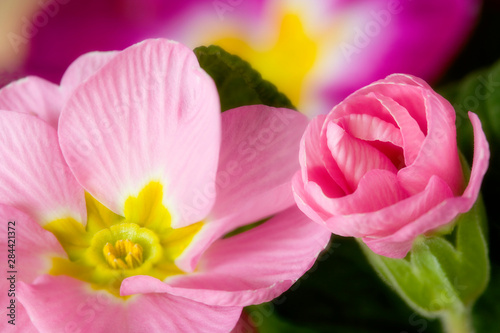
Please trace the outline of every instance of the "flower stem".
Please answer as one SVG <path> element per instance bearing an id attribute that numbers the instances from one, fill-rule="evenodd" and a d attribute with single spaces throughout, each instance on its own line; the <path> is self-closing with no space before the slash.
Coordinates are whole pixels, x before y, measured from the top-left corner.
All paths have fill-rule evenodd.
<path id="1" fill-rule="evenodd" d="M 471 312 L 470 308 L 459 308 L 447 311 L 441 318 L 442 319 L 443 327 L 445 333 L 475 333 L 472 323 Z"/>

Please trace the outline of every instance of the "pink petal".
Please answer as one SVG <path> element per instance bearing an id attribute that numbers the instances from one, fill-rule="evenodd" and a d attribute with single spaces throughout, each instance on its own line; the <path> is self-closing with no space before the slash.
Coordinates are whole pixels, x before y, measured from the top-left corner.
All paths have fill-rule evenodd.
<path id="1" fill-rule="evenodd" d="M 432 89 L 430 85 L 427 82 L 420 78 L 412 75 L 407 74 L 395 73 L 396 74 L 391 74 L 387 76 L 384 80 L 385 82 L 389 82 L 399 84 L 401 84 L 419 86 L 428 89 Z"/>
<path id="2" fill-rule="evenodd" d="M 352 116 L 354 114 L 368 116 L 379 119 L 383 122 L 397 126 L 397 124 L 392 116 L 382 104 L 377 97 L 379 95 L 375 89 L 367 89 L 376 83 L 363 88 L 362 88 L 334 107 L 327 116 L 325 122 L 335 122 L 340 118 Z M 323 127 L 323 132 L 328 128 Z"/>
<path id="3" fill-rule="evenodd" d="M 320 153 L 320 133 L 327 115 L 319 115 L 312 119 L 308 125 L 302 137 L 300 142 L 299 161 L 302 173 L 302 177 L 304 181 L 309 181 L 309 170 L 313 170 L 318 167 L 324 168 L 322 157 Z"/>
<path id="4" fill-rule="evenodd" d="M 344 101 L 334 107 L 325 120 L 325 125 L 322 126 L 321 133 L 320 143 L 313 148 L 320 151 L 324 166 L 335 183 L 343 190 L 343 194 L 353 193 L 353 189 L 347 180 L 342 168 L 332 155 L 329 146 L 328 130 L 331 123 L 337 124 L 342 119 L 359 116 L 370 117 L 365 119 L 371 119 L 383 122 L 396 127 L 396 123 L 393 118 L 376 98 L 375 94 L 372 93 L 367 95 L 357 94 L 353 94 L 348 101 Z M 341 195 L 328 195 L 331 197 L 336 197 Z M 369 144 L 374 146 L 374 141 Z M 334 194 L 339 193 L 336 190 Z M 378 150 L 374 148 L 370 150 Z M 325 193 L 331 192 L 327 190 Z M 354 125 L 352 130 L 355 130 Z M 312 137 L 310 134 L 308 137 Z"/>
<path id="5" fill-rule="evenodd" d="M 408 111 L 403 107 L 390 98 L 377 94 L 376 97 L 384 107 L 394 118 L 397 123 L 402 135 L 402 144 L 404 155 L 406 165 L 411 165 L 415 160 L 419 152 L 425 138 L 425 137 L 415 119 L 411 117 Z"/>
<path id="6" fill-rule="evenodd" d="M 107 52 L 93 52 L 84 54 L 79 57 L 68 67 L 61 80 L 61 87 L 67 99 L 73 91 L 82 83 L 91 76 L 96 73 L 99 69 L 110 61 L 119 52 L 113 51 Z"/>
<path id="7" fill-rule="evenodd" d="M 403 139 L 399 129 L 395 126 L 380 119 L 380 118 L 371 116 L 367 114 L 351 114 L 341 118 L 336 121 L 346 132 L 352 136 L 365 141 L 376 141 L 389 142 L 394 145 L 402 147 L 403 145 Z"/>
<path id="8" fill-rule="evenodd" d="M 355 191 L 361 178 L 369 171 L 376 169 L 387 170 L 397 174 L 397 169 L 388 157 L 384 155 L 379 151 L 367 143 L 353 137 L 348 134 L 340 127 L 331 121 L 327 126 L 327 133 L 328 147 L 334 160 L 345 177 L 351 193 Z"/>
<path id="9" fill-rule="evenodd" d="M 455 113 L 452 106 L 446 100 L 436 98 L 433 94 L 428 91 L 423 96 L 426 104 L 425 109 L 427 110 L 428 132 L 417 157 L 413 163 L 405 168 L 401 169 L 398 174 L 398 178 L 409 193 L 414 194 L 423 190 L 432 176 L 435 175 L 446 181 L 456 196 L 463 190 L 462 172 L 458 154 L 456 139 L 455 118 Z"/>
<path id="10" fill-rule="evenodd" d="M 17 271 L 16 275 L 18 280 L 30 283 L 38 276 L 47 273 L 53 265 L 49 258 L 56 257 L 67 258 L 67 255 L 53 234 L 43 228 L 26 214 L 12 207 L 0 204 L 0 220 L 5 222 L 5 227 L 1 228 L 0 237 L 0 245 L 2 248 L 9 249 L 8 245 L 14 245 L 15 253 L 16 257 L 13 270 Z M 5 279 L 0 279 L 0 288 L 7 282 Z M 7 290 L 7 287 L 2 290 Z"/>
<path id="11" fill-rule="evenodd" d="M 5 226 L 1 228 L 0 235 L 0 246 L 5 249 L 6 253 L 5 275 L 0 281 L 0 288 L 5 291 L 0 294 L 0 301 L 4 306 L 1 307 L 0 316 L 6 320 L 2 324 L 2 332 L 39 332 L 33 325 L 23 306 L 17 299 L 15 287 L 11 293 L 11 282 L 9 279 L 13 274 L 16 286 L 21 281 L 29 283 L 33 281 L 36 277 L 47 272 L 51 267 L 52 263 L 49 259 L 57 256 L 65 258 L 67 257 L 64 251 L 52 233 L 45 230 L 34 221 L 30 217 L 14 208 L 0 204 L 0 220 L 5 222 Z M 14 318 L 8 316 L 11 310 L 7 308 L 11 303 L 13 299 L 15 301 L 15 326 L 6 322 Z M 7 262 L 7 255 L 11 253 L 6 250 L 14 249 L 15 259 Z M 6 265 L 14 265 L 11 267 Z"/>
<path id="12" fill-rule="evenodd" d="M 220 231 L 225 233 L 242 225 L 250 223 L 274 214 L 294 204 L 291 189 L 291 177 L 300 168 L 297 157 L 299 150 L 299 142 L 308 122 L 305 116 L 295 111 L 287 109 L 280 109 L 259 105 L 242 107 L 224 112 L 222 116 L 222 141 L 216 185 L 217 198 L 210 215 L 214 220 L 224 220 L 225 230 Z"/>
<path id="13" fill-rule="evenodd" d="M 91 288 L 88 284 L 66 276 L 46 276 L 41 277 L 32 285 L 22 283 L 18 284 L 19 294 L 19 300 L 25 307 L 34 325 L 42 332 L 72 331 L 78 329 L 84 332 L 220 332 L 228 332 L 235 326 L 241 312 L 241 307 L 224 307 L 210 306 L 179 297 L 167 294 L 157 295 L 138 295 L 125 301 L 117 298 L 104 291 L 97 291 Z"/>
<path id="14" fill-rule="evenodd" d="M 427 134 L 427 122 L 426 105 L 425 105 L 422 97 L 428 93 L 429 89 L 411 84 L 401 83 L 395 83 L 385 79 L 381 79 L 366 86 L 353 93 L 349 98 L 349 105 L 352 97 L 371 96 L 372 98 L 376 96 L 388 96 L 398 104 L 407 110 L 410 115 L 418 124 L 422 133 Z M 384 112 L 391 116 L 384 107 Z M 364 113 L 367 111 L 363 110 L 361 111 Z"/>
<path id="15" fill-rule="evenodd" d="M 469 111 L 469 117 L 473 125 L 475 146 L 473 163 L 469 183 L 462 196 L 458 197 L 449 198 L 433 209 L 429 211 L 418 219 L 402 228 L 395 233 L 389 236 L 375 239 L 367 238 L 363 239 L 367 246 L 371 248 L 375 253 L 394 258 L 404 258 L 411 248 L 413 241 L 418 235 L 426 233 L 449 223 L 460 213 L 464 213 L 470 210 L 477 199 L 482 181 L 488 167 L 488 163 L 490 155 L 488 144 L 480 123 L 479 118 L 473 113 Z"/>
<path id="16" fill-rule="evenodd" d="M 318 185 L 312 182 L 306 183 L 304 192 L 308 194 L 302 198 L 309 205 L 314 201 L 314 208 L 316 205 L 322 208 L 317 212 L 326 212 L 323 216 L 323 221 L 330 216 L 359 214 L 373 212 L 396 203 L 408 197 L 408 195 L 399 183 L 395 174 L 385 170 L 375 169 L 368 172 L 362 177 L 356 190 L 351 194 L 337 198 L 329 198 L 323 195 Z"/>
<path id="17" fill-rule="evenodd" d="M 80 183 L 96 198 L 116 213 L 122 214 L 124 202 L 129 195 L 136 195 L 150 181 L 160 181 L 164 188 L 163 203 L 171 213 L 173 226 L 179 227 L 199 221 L 206 216 L 214 201 L 214 197 L 198 199 L 206 188 L 213 188 L 216 171 L 220 140 L 220 111 L 218 94 L 212 79 L 201 69 L 192 51 L 182 45 L 162 39 L 146 41 L 135 45 L 118 54 L 79 87 L 70 98 L 61 115 L 59 136 L 62 149 L 67 161 Z"/>
<path id="18" fill-rule="evenodd" d="M 340 171 L 329 173 L 326 169 L 322 154 L 320 133 L 327 115 L 319 115 L 311 121 L 302 137 L 300 144 L 299 160 L 302 172 L 302 178 L 304 182 L 313 181 L 319 184 L 328 197 L 336 197 L 344 195 L 345 193 L 341 186 L 346 187 L 344 177 Z M 336 179 L 332 178 L 331 174 L 338 177 Z"/>
<path id="19" fill-rule="evenodd" d="M 56 130 L 45 122 L 33 116 L 21 113 L 0 111 L 0 173 L 1 186 L 0 191 L 0 202 L 21 210 L 42 225 L 58 218 L 72 217 L 78 221 L 86 222 L 86 209 L 83 190 L 71 173 L 61 153 L 58 142 Z"/>
<path id="20" fill-rule="evenodd" d="M 156 279 L 142 276 L 137 276 L 126 279 L 122 284 L 121 293 L 127 295 L 136 293 L 159 292 L 166 292 L 208 304 L 228 306 L 243 306 L 270 301 L 286 290 L 312 266 L 320 252 L 326 247 L 331 235 L 327 230 L 306 218 L 296 207 L 284 211 L 258 227 L 230 238 L 220 240 L 213 244 L 200 261 L 196 273 L 170 278 L 164 283 Z"/>
<path id="21" fill-rule="evenodd" d="M 363 237 L 381 237 L 392 233 L 417 219 L 447 199 L 454 196 L 446 183 L 438 177 L 432 177 L 424 191 L 412 196 L 399 201 L 395 201 L 392 205 L 384 206 L 382 204 L 380 209 L 365 213 L 362 212 L 358 213 L 334 216 L 327 220 L 325 224 L 335 234 L 344 236 Z M 377 191 L 377 198 L 379 195 L 377 189 L 377 184 L 369 188 L 373 191 L 365 191 L 364 194 L 368 195 Z M 369 201 L 369 197 L 360 197 L 353 199 L 358 201 L 365 202 Z M 389 194 L 389 189 L 384 193 Z M 343 204 L 339 202 L 339 207 Z"/>
<path id="22" fill-rule="evenodd" d="M 62 107 L 62 94 L 58 86 L 41 78 L 30 76 L 16 81 L 1 89 L 0 90 L 0 110 L 15 111 L 30 114 L 36 116 L 45 121 L 57 129 L 58 120 Z"/>
<path id="23" fill-rule="evenodd" d="M 260 105 L 239 107 L 222 113 L 222 142 L 215 188 L 205 187 L 201 199 L 215 199 L 215 204 L 204 228 L 176 262 L 181 267 L 189 271 L 193 270 L 200 255 L 212 242 L 238 227 L 261 220 L 287 208 L 294 204 L 291 188 L 291 178 L 300 167 L 298 161 L 299 142 L 308 122 L 305 116 L 293 110 L 276 108 Z"/>
<path id="24" fill-rule="evenodd" d="M 15 291 L 15 297 L 9 297 L 10 282 L 8 279 L 11 275 L 15 276 L 16 286 L 19 286 L 20 281 L 29 282 L 33 281 L 36 277 L 47 272 L 51 267 L 52 263 L 49 259 L 57 256 L 66 258 L 66 254 L 56 239 L 52 234 L 41 227 L 27 215 L 11 207 L 0 204 L 0 219 L 5 222 L 5 228 L 2 228 L 0 244 L 7 250 L 9 245 L 14 244 L 8 240 L 12 240 L 16 243 L 14 247 L 16 258 L 12 262 L 14 267 L 6 268 L 6 276 L 0 280 L 0 288 L 6 292 L 0 295 L 0 301 L 5 305 L 0 312 L 0 315 L 7 321 L 13 318 L 7 317 L 11 310 L 6 307 L 11 303 L 11 300 L 15 300 L 15 327 L 4 322 L 2 332 L 39 332 L 32 323 L 29 316 L 26 312 L 24 306 L 18 301 L 19 291 Z M 15 238 L 8 232 L 15 232 Z"/>
<path id="25" fill-rule="evenodd" d="M 363 238 L 363 242 L 374 252 L 381 255 L 393 258 L 404 258 L 410 250 L 416 237 L 425 233 L 431 230 L 436 229 L 451 222 L 461 213 L 467 212 L 472 206 L 475 201 L 461 197 L 454 197 L 446 200 L 417 219 L 413 221 L 393 234 L 385 237 L 378 238 L 373 238 L 367 237 Z"/>
<path id="26" fill-rule="evenodd" d="M 313 195 L 307 191 L 303 180 L 298 171 L 294 176 L 292 180 L 292 189 L 294 194 L 294 198 L 299 209 L 305 214 L 312 220 L 323 225 L 330 216 L 327 210 L 326 210 L 321 206 L 322 200 L 320 199 L 316 201 Z M 322 189 L 318 184 L 311 181 L 307 184 L 316 184 L 307 186 L 316 186 L 318 194 Z M 325 195 L 323 192 L 323 198 Z"/>
<path id="27" fill-rule="evenodd" d="M 476 114 L 472 112 L 468 112 L 468 115 L 473 127 L 474 137 L 474 153 L 471 174 L 468 184 L 462 196 L 462 197 L 467 198 L 473 202 L 475 202 L 479 193 L 482 181 L 487 170 L 489 162 L 490 154 L 489 145 L 482 127 L 480 120 Z"/>
<path id="28" fill-rule="evenodd" d="M 10 300 L 15 298 L 7 298 L 7 292 L 5 292 L 5 296 L 0 296 L 0 301 L 6 306 L 2 306 L 0 313 L 1 318 L 2 318 L 6 321 L 2 323 L 2 333 L 16 333 L 20 332 L 25 333 L 39 333 L 40 331 L 33 324 L 23 305 L 16 299 L 15 306 L 15 314 L 12 314 L 13 317 L 10 317 L 11 309 L 6 308 L 10 305 Z M 15 315 L 14 325 L 7 322 L 12 320 Z"/>

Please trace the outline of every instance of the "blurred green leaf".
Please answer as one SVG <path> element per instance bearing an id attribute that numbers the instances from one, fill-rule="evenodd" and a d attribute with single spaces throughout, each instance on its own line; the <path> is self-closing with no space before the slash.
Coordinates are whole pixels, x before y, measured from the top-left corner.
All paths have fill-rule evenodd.
<path id="1" fill-rule="evenodd" d="M 259 73 L 250 66 L 251 65 L 237 56 L 232 55 L 217 46 L 212 45 L 207 47 L 203 46 L 197 47 L 194 51 L 202 68 L 212 77 L 215 82 L 219 93 L 222 111 L 245 105 L 265 104 L 269 106 L 296 109 L 284 94 L 280 93 L 273 84 L 263 79 Z"/>
<path id="2" fill-rule="evenodd" d="M 468 157 L 472 156 L 473 148 L 473 134 L 471 125 L 467 114 L 469 110 L 475 113 L 480 117 L 483 128 L 489 141 L 496 143 L 500 142 L 500 62 L 497 62 L 493 67 L 471 73 L 462 80 L 438 89 L 438 92 L 451 102 L 454 107 L 457 114 L 456 121 L 459 145 L 461 149 Z"/>

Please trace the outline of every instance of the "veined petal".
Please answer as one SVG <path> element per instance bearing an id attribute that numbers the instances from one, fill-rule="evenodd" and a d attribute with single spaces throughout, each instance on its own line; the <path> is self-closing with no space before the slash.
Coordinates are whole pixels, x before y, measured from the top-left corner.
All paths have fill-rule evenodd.
<path id="1" fill-rule="evenodd" d="M 220 142 L 220 107 L 216 88 L 211 78 L 201 69 L 192 51 L 182 45 L 162 39 L 144 41 L 121 52 L 81 85 L 70 98 L 61 115 L 59 137 L 63 153 L 77 179 L 94 197 L 118 214 L 123 214 L 124 203 L 129 196 L 135 195 L 151 181 L 159 181 L 164 187 L 163 203 L 172 215 L 172 226 L 179 227 L 202 220 L 211 208 L 215 198 L 197 201 L 204 188 L 214 186 Z"/>
<path id="2" fill-rule="evenodd" d="M 480 190 L 481 184 L 488 167 L 490 155 L 489 145 L 484 132 L 482 128 L 480 120 L 476 114 L 469 111 L 468 115 L 473 127 L 474 137 L 474 153 L 471 174 L 468 184 L 462 196 L 463 197 L 474 201 L 476 200 Z"/>
<path id="3" fill-rule="evenodd" d="M 376 141 L 389 142 L 394 145 L 402 147 L 403 145 L 403 139 L 399 130 L 399 129 L 392 124 L 384 121 L 377 117 L 375 117 L 365 114 L 352 114 L 343 117 L 338 120 L 338 124 L 347 132 L 354 137 L 367 141 Z"/>
<path id="4" fill-rule="evenodd" d="M 415 119 L 413 119 L 407 110 L 390 98 L 386 97 L 382 95 L 376 94 L 376 97 L 387 111 L 389 113 L 393 116 L 399 127 L 401 133 L 402 141 L 401 147 L 403 147 L 404 156 L 406 165 L 411 165 L 417 157 L 423 143 L 425 137 Z"/>
<path id="5" fill-rule="evenodd" d="M 327 115 L 319 115 L 311 121 L 302 137 L 300 144 L 299 160 L 301 167 L 303 182 L 313 181 L 320 184 L 325 194 L 331 197 L 337 197 L 345 194 L 343 188 L 345 188 L 345 177 L 340 172 L 333 172 L 329 173 L 326 169 L 324 159 L 322 153 L 322 146 L 320 133 Z M 334 163 L 333 163 L 336 167 L 338 166 Z"/>
<path id="6" fill-rule="evenodd" d="M 420 86 L 403 83 L 386 82 L 385 79 L 381 79 L 370 84 L 358 90 L 350 96 L 350 99 L 354 98 L 358 99 L 364 97 L 371 97 L 374 101 L 383 111 L 383 113 L 394 119 L 394 118 L 377 98 L 379 96 L 390 96 L 398 104 L 407 110 L 410 115 L 418 124 L 422 133 L 427 134 L 427 123 L 426 106 L 422 98 L 417 98 L 427 93 L 427 88 L 423 88 Z M 362 110 L 363 114 L 366 110 Z"/>
<path id="7" fill-rule="evenodd" d="M 390 205 L 382 205 L 379 209 L 375 209 L 371 211 L 334 216 L 326 221 L 327 227 L 335 234 L 344 236 L 363 237 L 367 236 L 374 237 L 380 237 L 384 235 L 392 233 L 412 222 L 445 200 L 452 197 L 453 194 L 446 183 L 436 176 L 432 177 L 424 191 L 405 199 L 396 202 Z M 372 193 L 376 192 L 378 198 L 380 191 L 378 184 L 372 184 L 375 185 L 369 189 Z M 369 198 L 365 197 L 359 201 L 369 202 Z M 339 203 L 339 206 L 344 207 L 343 203 Z M 357 202 L 354 198 L 352 201 Z M 390 193 L 390 190 L 385 192 Z M 370 194 L 365 192 L 366 195 Z"/>
<path id="8" fill-rule="evenodd" d="M 299 142 L 308 122 L 305 116 L 293 110 L 268 107 L 263 105 L 241 107 L 227 111 L 222 114 L 222 140 L 216 186 L 216 200 L 210 215 L 213 220 L 225 220 L 224 226 L 226 230 L 221 230 L 222 235 L 242 225 L 257 221 L 290 207 L 294 203 L 291 191 L 291 177 L 300 168 L 297 157 L 299 150 Z"/>
<path id="9" fill-rule="evenodd" d="M 373 92 L 368 92 L 364 94 L 356 92 L 347 99 L 335 106 L 327 116 L 321 135 L 321 149 L 325 165 L 332 178 L 344 189 L 345 193 L 352 193 L 353 189 L 349 181 L 339 182 L 343 179 L 338 175 L 343 173 L 342 168 L 329 151 L 327 146 L 330 139 L 328 134 L 330 123 L 336 124 L 352 137 L 363 141 L 356 140 L 361 143 L 367 143 L 388 158 L 394 165 L 399 167 L 403 161 L 402 149 L 403 145 L 402 135 L 394 118 L 388 111 Z"/>
<path id="10" fill-rule="evenodd" d="M 67 258 L 66 254 L 54 235 L 48 231 L 44 229 L 36 222 L 26 214 L 12 207 L 0 204 L 0 218 L 5 224 L 0 233 L 0 247 L 7 249 L 14 249 L 16 260 L 12 261 L 13 268 L 7 269 L 17 271 L 16 279 L 29 283 L 40 275 L 47 273 L 51 267 L 51 257 L 56 257 Z M 5 279 L 0 279 L 2 285 L 7 282 Z"/>
<path id="11" fill-rule="evenodd" d="M 293 207 L 277 215 L 260 226 L 232 237 L 215 242 L 203 256 L 196 272 L 192 274 L 168 278 L 165 283 L 153 278 L 140 276 L 132 277 L 123 281 L 121 291 L 122 295 L 153 292 L 166 292 L 209 304 L 225 306 L 243 306 L 270 301 L 286 290 L 312 266 L 320 252 L 326 247 L 331 235 L 329 231 L 313 222 L 303 215 L 297 208 Z"/>
<path id="12" fill-rule="evenodd" d="M 344 174 L 351 193 L 355 191 L 361 179 L 368 171 L 378 169 L 390 171 L 396 174 L 397 170 L 389 158 L 367 143 L 351 136 L 337 124 L 330 122 L 327 126 L 327 140 L 330 151 L 333 158 L 339 167 L 340 171 Z"/>
<path id="13" fill-rule="evenodd" d="M 15 313 L 12 318 L 9 316 L 11 312 L 8 308 L 10 300 L 1 296 L 0 300 L 7 306 L 2 307 L 2 310 L 0 310 L 0 315 L 6 320 L 2 325 L 2 332 L 7 333 L 16 333 L 20 332 L 27 333 L 39 333 L 40 331 L 35 327 L 26 311 L 24 307 L 20 302 L 16 301 L 15 308 Z M 13 324 L 7 323 L 13 319 Z"/>
<path id="14" fill-rule="evenodd" d="M 118 52 L 116 51 L 110 51 L 106 52 L 93 52 L 84 54 L 77 58 L 68 68 L 65 72 L 61 80 L 61 86 L 66 99 L 76 89 L 78 85 L 82 83 L 92 75 L 96 73 L 101 67 L 109 62 Z"/>
<path id="15" fill-rule="evenodd" d="M 59 86 L 38 77 L 30 76 L 14 82 L 5 87 L 0 90 L 0 110 L 7 110 L 25 113 L 33 115 L 49 123 L 53 128 L 57 129 L 58 120 L 62 107 L 62 94 Z"/>
<path id="16" fill-rule="evenodd" d="M 486 172 L 490 155 L 488 144 L 479 119 L 474 113 L 469 112 L 469 117 L 472 123 L 474 131 L 474 157 L 469 182 L 462 196 L 447 199 L 412 223 L 405 226 L 390 236 L 379 238 L 363 238 L 364 243 L 378 254 L 394 258 L 404 258 L 409 251 L 416 236 L 438 228 L 449 223 L 460 213 L 464 213 L 470 210 L 477 199 L 483 177 Z"/>
<path id="17" fill-rule="evenodd" d="M 309 202 L 313 201 L 317 205 L 322 208 L 319 212 L 325 211 L 330 216 L 343 215 L 347 215 L 373 212 L 398 202 L 408 197 L 407 193 L 399 183 L 395 174 L 386 170 L 375 169 L 368 172 L 362 177 L 356 190 L 351 194 L 337 198 L 328 198 L 322 193 L 321 189 L 316 183 L 312 182 L 305 184 L 305 192 L 309 194 L 305 199 Z"/>
<path id="18" fill-rule="evenodd" d="M 456 141 L 455 113 L 450 103 L 441 98 L 437 99 L 435 95 L 427 91 L 423 92 L 424 96 L 426 110 L 441 110 L 441 112 L 428 112 L 427 117 L 428 131 L 418 154 L 416 158 L 412 164 L 402 169 L 398 173 L 398 177 L 409 193 L 414 194 L 423 190 L 431 177 L 435 174 L 447 182 L 455 195 L 457 195 L 463 191 L 463 179 Z"/>
<path id="19" fill-rule="evenodd" d="M 61 153 L 57 138 L 56 130 L 47 123 L 33 116 L 21 113 L 0 111 L 0 173 L 0 203 L 6 204 L 16 208 L 30 215 L 34 220 L 43 225 L 48 222 L 60 218 L 71 217 L 80 222 L 86 222 L 86 214 L 84 192 L 70 171 Z"/>
<path id="20" fill-rule="evenodd" d="M 418 86 L 428 89 L 432 89 L 427 82 L 420 78 L 412 75 L 406 74 L 397 73 L 395 74 L 391 74 L 387 76 L 384 80 L 386 82 L 390 82 L 398 84 L 404 84 Z"/>
<path id="21" fill-rule="evenodd" d="M 241 313 L 242 307 L 219 307 L 198 303 L 184 298 L 166 294 L 156 295 L 139 295 L 125 301 L 110 295 L 106 292 L 93 290 L 87 283 L 65 276 L 46 276 L 41 277 L 31 285 L 23 283 L 19 283 L 19 301 L 24 305 L 34 325 L 42 332 L 65 332 L 77 329 L 87 332 L 164 332 L 228 332 L 236 325 Z"/>
<path id="22" fill-rule="evenodd" d="M 359 115 L 368 116 L 372 118 L 377 118 L 386 123 L 397 126 L 396 122 L 389 112 L 383 106 L 377 98 L 376 94 L 370 91 L 363 92 L 370 85 L 355 92 L 351 96 L 334 107 L 327 116 L 326 121 L 327 123 L 332 122 L 336 122 L 337 119 L 354 115 Z M 328 128 L 323 127 L 322 131 L 325 132 Z"/>
<path id="23" fill-rule="evenodd" d="M 300 167 L 297 159 L 300 139 L 308 122 L 305 116 L 295 111 L 281 108 L 274 108 L 262 105 L 239 107 L 222 113 L 222 140 L 218 172 L 214 188 L 206 187 L 200 199 L 215 199 L 215 203 L 206 224 L 187 249 L 175 262 L 184 269 L 190 271 L 194 268 L 200 255 L 213 242 L 238 227 L 261 220 L 287 208 L 294 204 L 291 188 L 291 178 Z"/>
<path id="24" fill-rule="evenodd" d="M 6 261 L 6 276 L 0 280 L 0 288 L 6 291 L 0 294 L 0 301 L 3 305 L 0 314 L 6 321 L 14 320 L 15 326 L 6 322 L 2 323 L 2 332 L 39 332 L 32 323 L 22 304 L 16 300 L 15 288 L 13 292 L 9 292 L 11 281 L 9 277 L 14 276 L 15 285 L 21 281 L 29 283 L 33 281 L 39 275 L 47 273 L 51 266 L 50 257 L 67 257 L 64 251 L 54 236 L 40 226 L 27 215 L 11 207 L 0 204 L 0 219 L 6 224 L 1 228 L 0 237 L 0 245 L 6 252 L 6 254 L 14 254 L 16 258 Z M 9 317 L 11 300 L 15 300 L 15 312 L 14 317 Z M 10 258 L 6 255 L 6 260 Z"/>
<path id="25" fill-rule="evenodd" d="M 316 202 L 313 195 L 307 191 L 303 180 L 298 171 L 294 176 L 292 180 L 292 188 L 297 206 L 301 209 L 302 212 L 315 222 L 324 224 L 324 223 L 328 218 L 330 214 L 322 207 L 321 207 L 320 203 Z M 315 185 L 321 190 L 317 184 Z M 311 181 L 310 183 L 315 183 Z"/>
<path id="26" fill-rule="evenodd" d="M 301 168 L 302 173 L 302 177 L 304 181 L 309 181 L 309 170 L 318 167 L 324 168 L 322 157 L 320 153 L 320 135 L 326 116 L 327 115 L 319 115 L 311 120 L 304 133 L 301 140 L 300 144 L 299 161 Z"/>
<path id="27" fill-rule="evenodd" d="M 472 206 L 474 202 L 471 198 L 458 197 L 454 197 L 444 201 L 414 221 L 408 224 L 396 232 L 386 237 L 367 237 L 363 238 L 363 242 L 374 252 L 380 255 L 392 258 L 404 258 L 410 250 L 414 241 L 417 236 L 438 228 L 451 222 L 461 213 L 467 212 Z"/>

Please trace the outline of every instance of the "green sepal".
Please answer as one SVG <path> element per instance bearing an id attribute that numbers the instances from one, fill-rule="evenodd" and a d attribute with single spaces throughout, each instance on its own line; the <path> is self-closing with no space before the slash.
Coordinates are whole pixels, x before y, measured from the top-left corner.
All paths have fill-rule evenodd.
<path id="1" fill-rule="evenodd" d="M 471 308 L 473 304 L 486 288 L 489 278 L 489 269 L 488 250 L 486 238 L 485 221 L 486 217 L 482 200 L 479 198 L 471 210 L 457 218 L 456 225 L 452 233 L 448 235 L 420 236 L 415 241 L 411 251 L 404 259 L 397 259 L 389 258 L 375 254 L 362 243 L 362 248 L 370 263 L 381 277 L 409 306 L 422 315 L 429 318 L 441 316 L 445 313 L 460 311 Z"/>
<path id="2" fill-rule="evenodd" d="M 229 53 L 217 46 L 212 45 L 210 46 L 201 46 L 194 49 L 194 52 L 197 57 L 201 67 L 212 77 L 217 87 L 220 99 L 222 112 L 240 106 L 260 104 L 276 107 L 295 109 L 289 99 L 283 94 L 279 92 L 273 84 L 263 79 L 259 73 L 251 67 L 249 63 L 236 56 Z"/>

